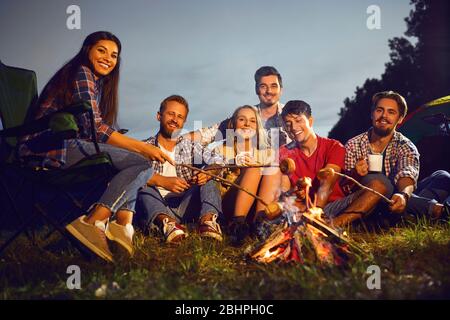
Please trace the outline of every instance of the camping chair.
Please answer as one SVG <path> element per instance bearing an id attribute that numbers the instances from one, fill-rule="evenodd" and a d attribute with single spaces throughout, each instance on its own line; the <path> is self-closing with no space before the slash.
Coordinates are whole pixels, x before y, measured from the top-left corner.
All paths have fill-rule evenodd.
<path id="1" fill-rule="evenodd" d="M 49 214 L 48 209 L 53 203 L 63 197 L 71 203 L 76 210 L 87 209 L 87 204 L 85 202 L 89 195 L 97 189 L 105 186 L 115 172 L 109 154 L 100 151 L 96 138 L 93 110 L 88 102 L 77 103 L 62 110 L 34 121 L 29 120 L 30 115 L 29 108 L 36 100 L 36 77 L 33 71 L 4 66 L 0 63 L 0 115 L 4 129 L 0 133 L 0 148 L 1 152 L 0 165 L 0 191 L 9 203 L 12 215 L 18 218 L 20 226 L 16 228 L 14 233 L 0 248 L 0 255 L 21 233 L 25 232 L 30 240 L 29 230 L 35 221 L 39 218 L 59 232 L 62 236 L 70 240 L 82 253 L 86 253 L 72 238 L 63 227 L 74 212 L 70 210 L 61 218 L 57 220 Z M 15 155 L 15 148 L 19 137 L 25 134 L 31 134 L 47 129 L 53 130 L 60 139 L 68 139 L 76 137 L 78 129 L 75 117 L 83 113 L 87 113 L 90 119 L 92 140 L 95 145 L 96 153 L 88 156 L 69 168 L 63 169 L 49 169 L 33 166 L 28 166 L 19 161 Z M 31 214 L 27 217 L 18 207 L 16 201 L 18 193 L 13 194 L 6 182 L 8 174 L 14 174 L 14 179 L 19 176 L 21 184 L 28 183 L 32 185 L 31 200 Z M 74 195 L 74 187 L 88 183 L 91 187 L 81 198 Z M 44 189 L 50 191 L 46 196 L 51 196 L 44 201 L 35 196 L 36 187 L 40 190 Z"/>

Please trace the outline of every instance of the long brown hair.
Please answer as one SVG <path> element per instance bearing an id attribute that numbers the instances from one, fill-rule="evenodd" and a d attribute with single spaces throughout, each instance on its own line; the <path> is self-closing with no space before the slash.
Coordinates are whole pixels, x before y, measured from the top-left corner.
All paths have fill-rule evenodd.
<path id="1" fill-rule="evenodd" d="M 120 71 L 120 60 L 121 44 L 119 39 L 112 33 L 105 31 L 99 31 L 91 34 L 86 37 L 80 50 L 75 56 L 60 69 L 55 74 L 50 80 L 44 88 L 39 99 L 37 106 L 49 99 L 55 99 L 62 102 L 65 106 L 72 103 L 72 92 L 77 71 L 81 65 L 88 67 L 93 71 L 94 69 L 89 59 L 89 51 L 99 40 L 109 40 L 115 42 L 118 48 L 118 56 L 115 68 L 107 75 L 103 77 L 103 85 L 100 103 L 99 107 L 101 112 L 103 121 L 109 125 L 116 126 L 118 109 L 118 87 Z"/>

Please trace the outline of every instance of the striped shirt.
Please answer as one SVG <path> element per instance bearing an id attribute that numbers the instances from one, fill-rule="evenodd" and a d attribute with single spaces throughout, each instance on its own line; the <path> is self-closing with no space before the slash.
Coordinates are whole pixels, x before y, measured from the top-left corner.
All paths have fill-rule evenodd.
<path id="1" fill-rule="evenodd" d="M 173 159 L 176 164 L 187 164 L 199 168 L 201 168 L 206 165 L 219 164 L 224 164 L 224 160 L 222 156 L 215 151 L 203 146 L 199 142 L 194 142 L 189 139 L 182 136 L 178 136 L 174 150 L 175 154 L 175 159 Z M 198 173 L 188 168 L 180 166 L 176 166 L 177 177 L 182 178 L 187 181 L 190 181 L 193 176 Z M 152 166 L 155 173 L 161 174 L 163 171 L 163 164 L 158 161 L 152 161 Z M 146 139 L 145 142 L 152 145 L 159 147 L 158 140 L 158 133 L 156 136 Z"/>
<path id="2" fill-rule="evenodd" d="M 58 139 L 49 128 L 40 132 L 22 137 L 17 147 L 19 157 L 30 164 L 45 167 L 59 167 L 65 164 L 66 158 L 67 140 Z M 81 101 L 86 101 L 90 103 L 93 111 L 97 137 L 97 141 L 101 143 L 106 143 L 114 129 L 105 123 L 103 121 L 100 109 L 102 86 L 101 78 L 96 81 L 92 70 L 88 67 L 81 65 L 77 72 L 71 96 L 72 104 Z M 40 105 L 33 116 L 35 120 L 61 110 L 67 105 L 55 98 L 49 98 Z M 79 130 L 76 138 L 84 140 L 91 141 L 91 126 L 88 113 L 80 114 L 76 119 Z"/>
<path id="3" fill-rule="evenodd" d="M 396 130 L 391 140 L 388 144 L 385 150 L 384 161 L 384 167 L 386 176 L 396 185 L 399 179 L 403 177 L 408 177 L 414 180 L 416 185 L 419 175 L 419 169 L 420 165 L 419 160 L 419 153 L 415 145 L 410 140 Z M 345 168 L 347 172 L 355 168 L 357 161 L 361 159 L 367 159 L 370 152 L 370 147 L 369 134 L 370 130 L 355 137 L 349 140 L 346 144 Z"/>

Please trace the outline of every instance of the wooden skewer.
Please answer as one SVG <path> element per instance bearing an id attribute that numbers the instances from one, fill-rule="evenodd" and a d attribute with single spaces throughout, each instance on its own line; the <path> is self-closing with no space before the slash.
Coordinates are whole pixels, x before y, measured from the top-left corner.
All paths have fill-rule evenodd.
<path id="1" fill-rule="evenodd" d="M 204 169 L 206 171 L 221 169 L 235 169 L 240 168 L 238 169 L 253 168 L 261 168 L 280 167 L 277 165 L 267 165 L 255 164 L 253 165 L 233 165 L 215 166 L 211 166 Z"/>
<path id="2" fill-rule="evenodd" d="M 279 165 L 272 164 L 266 165 L 259 164 L 243 165 L 225 165 L 221 166 L 219 165 L 215 165 L 208 167 L 204 169 L 205 171 L 221 169 L 248 168 L 274 168 L 279 167 L 281 172 L 285 174 L 289 174 L 295 171 L 295 163 L 292 159 L 288 158 L 285 158 L 287 159 L 282 160 Z"/>
<path id="3" fill-rule="evenodd" d="M 330 168 L 324 168 L 319 171 L 318 176 L 320 180 L 326 176 L 331 175 L 331 176 L 335 174 L 339 176 L 343 177 L 352 181 L 356 184 L 361 188 L 377 195 L 383 199 L 385 201 L 390 204 L 394 203 L 394 202 L 382 194 L 375 190 L 371 188 L 367 187 L 363 185 L 353 178 L 345 174 L 337 172 L 334 169 Z"/>
<path id="4" fill-rule="evenodd" d="M 180 166 L 185 167 L 194 171 L 197 171 L 203 173 L 212 177 L 215 179 L 220 181 L 226 184 L 234 187 L 248 194 L 261 202 L 264 206 L 268 206 L 268 204 L 260 197 L 256 195 L 244 188 L 236 184 L 211 173 L 205 170 L 197 168 L 187 164 L 177 164 L 177 166 Z"/>

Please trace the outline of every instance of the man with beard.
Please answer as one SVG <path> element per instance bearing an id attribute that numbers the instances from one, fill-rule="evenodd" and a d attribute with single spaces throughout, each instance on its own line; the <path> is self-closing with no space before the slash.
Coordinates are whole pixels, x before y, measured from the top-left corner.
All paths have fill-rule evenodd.
<path id="1" fill-rule="evenodd" d="M 217 220 L 222 214 L 220 192 L 216 183 L 209 176 L 181 166 L 173 166 L 172 164 L 153 161 L 154 176 L 147 182 L 147 187 L 142 188 L 139 193 L 136 205 L 137 215 L 137 224 L 144 230 L 154 227 L 161 233 L 167 243 L 178 242 L 187 236 L 186 228 L 181 224 L 199 218 L 198 231 L 200 235 L 222 241 L 222 232 Z M 188 103 L 182 96 L 172 95 L 163 100 L 156 118 L 160 123 L 160 128 L 157 135 L 146 140 L 147 143 L 157 146 L 177 164 L 186 164 L 200 168 L 206 164 L 223 164 L 223 158 L 219 155 L 197 143 L 178 134 L 186 121 L 189 110 Z"/>
<path id="2" fill-rule="evenodd" d="M 387 206 L 391 213 L 398 214 L 404 212 L 416 186 L 419 173 L 419 154 L 417 148 L 411 141 L 396 130 L 397 126 L 407 114 L 407 105 L 405 99 L 398 93 L 391 91 L 377 93 L 373 96 L 371 114 L 372 126 L 368 131 L 349 140 L 346 144 L 345 168 L 347 173 L 365 185 L 377 191 L 391 199 L 392 203 Z M 380 203 L 381 197 L 365 190 L 358 190 L 348 196 L 350 205 L 331 221 L 336 226 L 347 225 L 356 220 L 367 217 L 376 207 Z M 369 168 L 369 158 L 378 160 L 379 168 Z M 350 192 L 354 185 L 347 185 L 344 189 Z"/>

